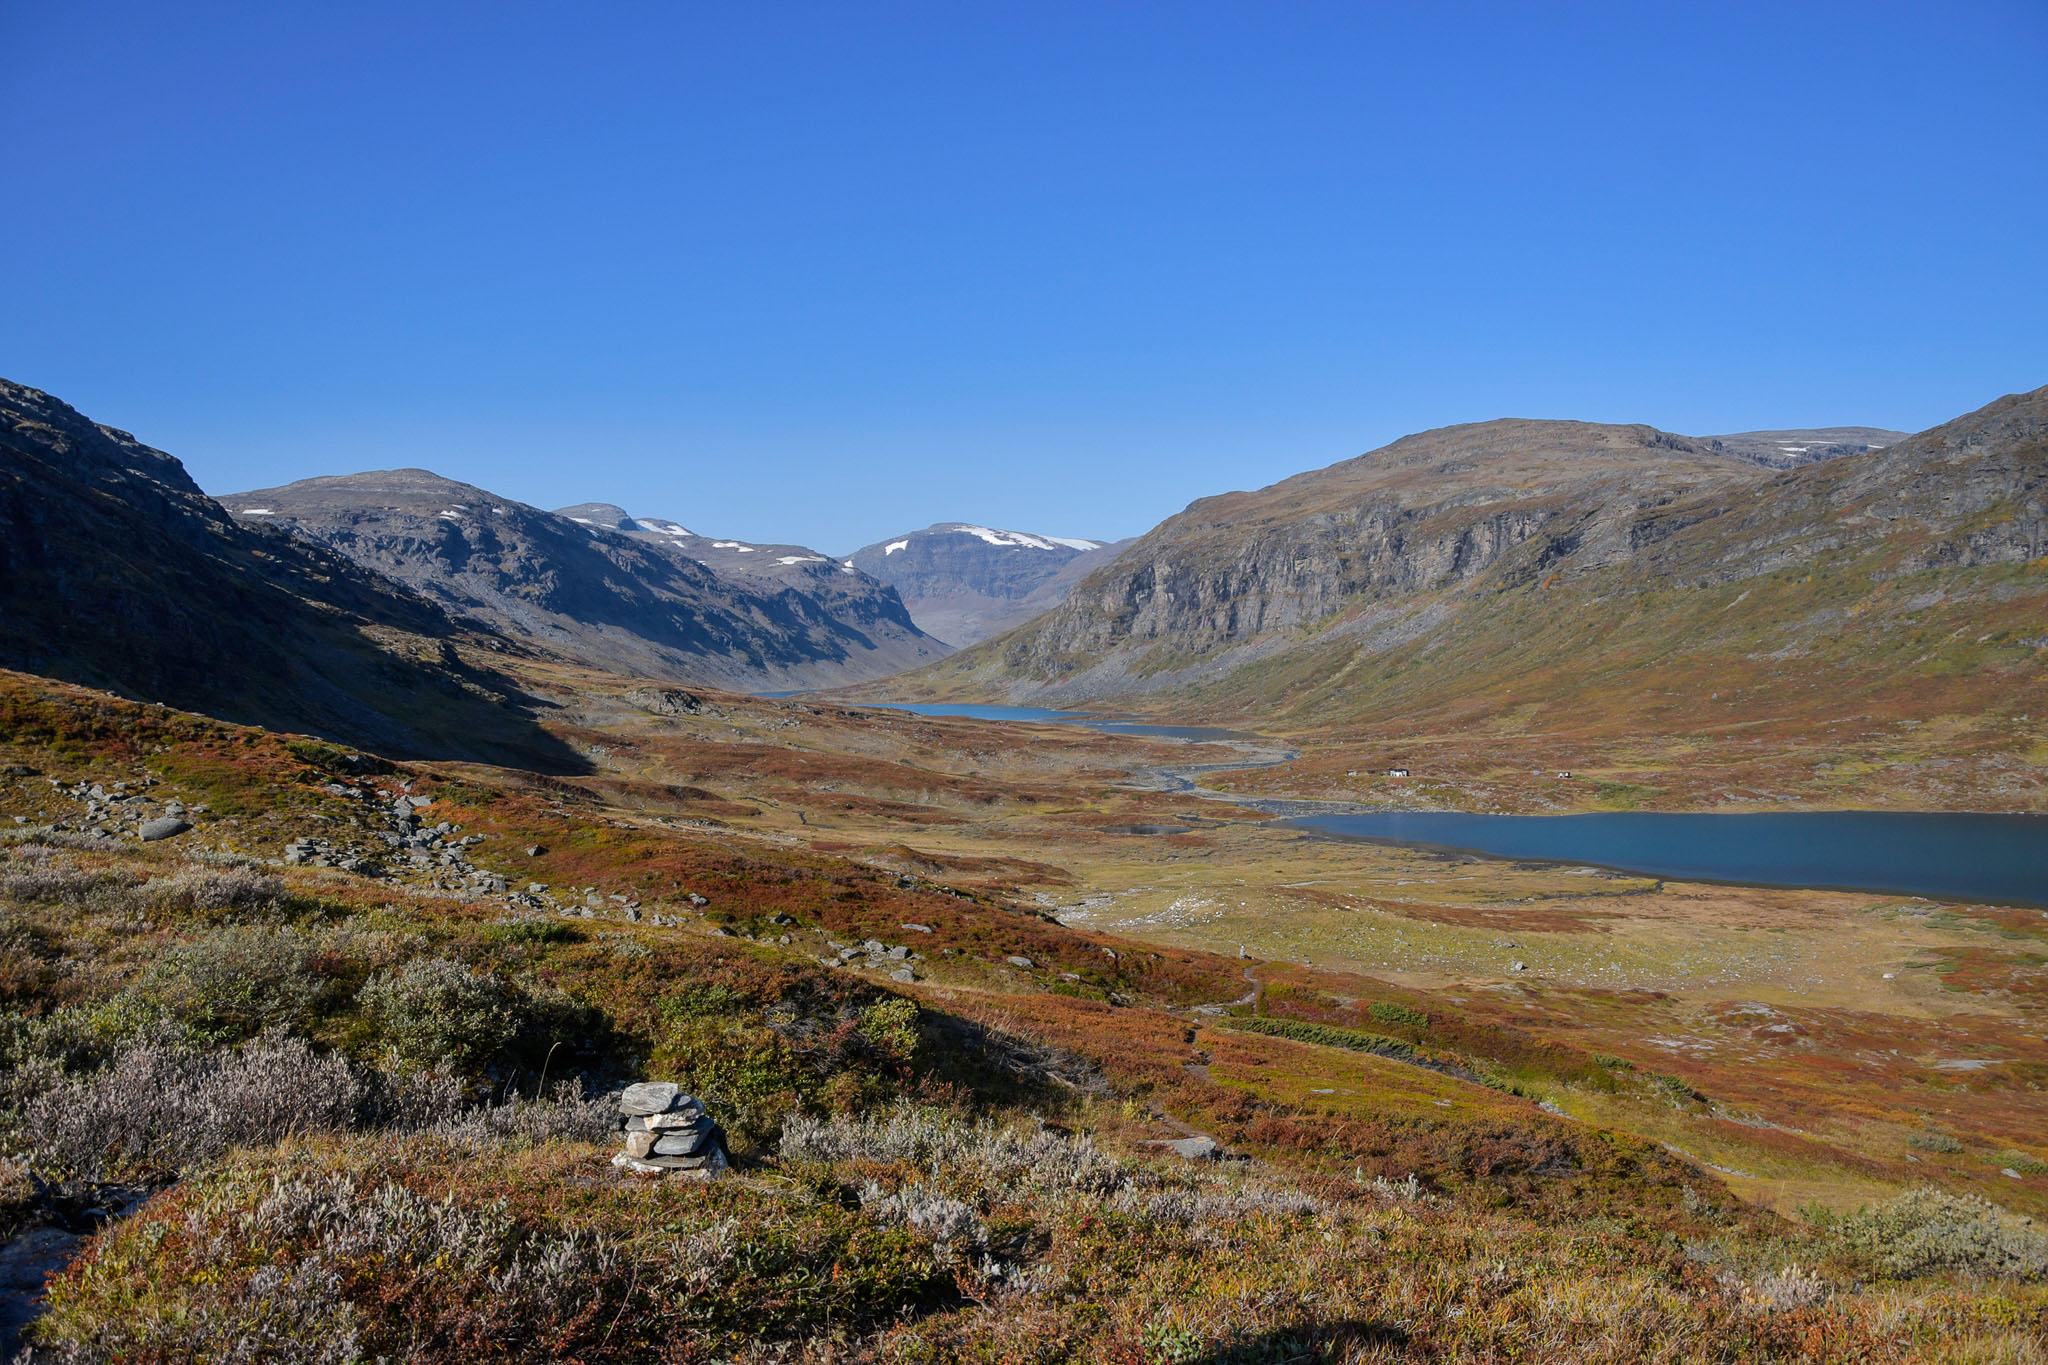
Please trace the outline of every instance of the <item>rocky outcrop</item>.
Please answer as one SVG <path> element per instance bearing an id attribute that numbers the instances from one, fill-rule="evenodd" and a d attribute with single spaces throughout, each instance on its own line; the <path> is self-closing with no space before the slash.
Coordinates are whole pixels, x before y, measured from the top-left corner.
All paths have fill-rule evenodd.
<path id="1" fill-rule="evenodd" d="M 940 658 L 948 651 L 920 633 L 879 584 L 868 595 L 762 575 L 722 573 L 641 528 L 547 512 L 422 470 L 404 469 L 304 480 L 286 486 L 227 496 L 222 503 L 244 523 L 274 527 L 337 552 L 356 564 L 404 584 L 454 613 L 590 666 L 627 674 L 746 690 L 816 687 L 878 677 Z"/>

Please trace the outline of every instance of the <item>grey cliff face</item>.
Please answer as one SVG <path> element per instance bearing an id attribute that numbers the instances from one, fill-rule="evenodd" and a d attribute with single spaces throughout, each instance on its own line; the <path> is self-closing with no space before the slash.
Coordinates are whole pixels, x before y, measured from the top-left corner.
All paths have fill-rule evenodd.
<path id="1" fill-rule="evenodd" d="M 829 617 L 874 639 L 896 667 L 909 667 L 949 651 L 946 645 L 921 631 L 894 587 L 809 547 L 702 535 L 668 519 L 633 516 L 611 504 L 589 503 L 558 510 L 558 515 L 620 533 L 673 559 L 709 568 L 722 579 L 747 582 L 764 591 L 791 589 L 817 602 Z"/>
<path id="2" fill-rule="evenodd" d="M 1471 584 L 1505 573 L 1516 581 L 1543 574 L 1568 557 L 1584 565 L 1616 562 L 1632 552 L 1631 527 L 1644 512 L 1696 492 L 1731 489 L 1767 478 L 1762 468 L 1721 456 L 1701 443 L 1645 427 L 1509 421 L 1423 433 L 1374 453 L 1252 493 L 1202 500 L 1142 538 L 1111 568 L 1084 581 L 1045 623 L 1035 644 L 1049 656 L 1096 653 L 1128 644 L 1164 643 L 1197 654 L 1308 626 L 1354 605 Z"/>

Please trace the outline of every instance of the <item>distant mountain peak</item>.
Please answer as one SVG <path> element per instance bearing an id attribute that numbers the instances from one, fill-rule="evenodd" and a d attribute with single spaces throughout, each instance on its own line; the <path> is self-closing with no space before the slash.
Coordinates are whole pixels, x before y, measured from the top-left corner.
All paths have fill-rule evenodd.
<path id="1" fill-rule="evenodd" d="M 1764 430 L 1698 438 L 1719 452 L 1773 469 L 1788 469 L 1887 447 L 1905 439 L 1909 433 L 1868 427 L 1836 427 L 1832 428 Z"/>
<path id="2" fill-rule="evenodd" d="M 1074 584 L 1094 568 L 1113 559 L 1122 546 L 1091 539 L 1027 532 L 963 522 L 942 522 L 859 549 L 842 563 L 894 586 L 921 629 L 960 647 L 1005 631 L 1060 603 Z"/>
<path id="3" fill-rule="evenodd" d="M 636 522 L 623 508 L 608 503 L 591 502 L 555 509 L 555 514 L 586 526 L 598 526 L 606 529 L 628 531 L 638 529 Z"/>

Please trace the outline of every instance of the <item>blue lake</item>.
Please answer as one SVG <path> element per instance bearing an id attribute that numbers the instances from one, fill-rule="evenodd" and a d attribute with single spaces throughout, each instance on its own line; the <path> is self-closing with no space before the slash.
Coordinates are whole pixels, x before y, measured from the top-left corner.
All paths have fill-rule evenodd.
<path id="1" fill-rule="evenodd" d="M 1560 816 L 1513 816 L 1392 812 L 1361 815 L 1302 816 L 1280 823 L 1342 837 L 1452 849 L 1508 858 L 1587 864 L 1681 880 L 1899 893 L 1943 899 L 2048 907 L 2048 815 L 1872 812 L 1802 812 L 1739 814 L 1620 813 Z"/>
<path id="2" fill-rule="evenodd" d="M 1418 812 L 1294 816 L 1276 823 L 1347 838 L 1420 845 L 1515 859 L 1592 865 L 1678 880 L 1878 892 L 2048 908 L 2048 815 L 1850 811 L 1731 814 L 1614 813 L 1560 816 L 1503 816 Z M 1119 716 L 1035 707 L 968 703 L 860 703 L 937 717 L 1078 724 L 1108 732 L 1190 740 L 1260 740 L 1258 735 L 1214 728 L 1152 724 Z M 1302 803 L 1246 801 L 1250 805 L 1299 810 Z"/>
<path id="3" fill-rule="evenodd" d="M 885 709 L 901 710 L 933 717 L 953 717 L 1000 721 L 1006 720 L 1027 721 L 1072 721 L 1086 718 L 1084 713 L 1034 707 L 967 703 L 917 703 L 863 702 L 857 704 Z"/>

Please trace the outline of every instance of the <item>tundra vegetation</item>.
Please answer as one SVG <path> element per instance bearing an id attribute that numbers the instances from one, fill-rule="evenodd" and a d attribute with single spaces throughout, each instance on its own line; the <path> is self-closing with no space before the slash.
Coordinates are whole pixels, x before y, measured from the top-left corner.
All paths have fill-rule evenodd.
<path id="1" fill-rule="evenodd" d="M 19 675 L 0 677 L 0 1128 L 5 1232 L 60 1226 L 84 1235 L 26 1336 L 34 1361 L 1059 1360 L 1142 1362 L 1345 1360 L 2042 1360 L 2048 1303 L 2035 1136 L 2039 1079 L 2009 1049 L 2001 1066 L 1938 1073 L 1940 1103 L 1907 1124 L 1889 1074 L 1850 1065 L 1897 1043 L 1887 1020 L 1840 1006 L 1719 1005 L 1656 990 L 1466 984 L 1210 950 L 1202 921 L 1118 919 L 1126 845 L 1107 828 L 1204 817 L 1162 872 L 1185 877 L 1223 848 L 1240 879 L 1256 861 L 1368 856 L 1270 843 L 1256 818 L 1114 783 L 1156 750 L 1136 741 L 1019 730 L 997 754 L 983 732 L 915 718 L 854 723 L 826 708 L 719 697 L 729 714 L 562 735 L 607 750 L 602 770 L 574 780 L 457 764 L 385 764 Z M 649 1076 L 683 1083 L 727 1128 L 736 1169 L 713 1183 L 635 1179 L 612 1168 L 612 1087 Z M 1506 871 L 1488 893 L 1377 912 L 1422 933 L 1609 938 L 1610 897 L 1524 896 Z M 423 798 L 446 847 L 417 863 L 379 842 L 394 792 Z M 114 814 L 134 791 L 193 813 L 190 835 L 139 843 Z M 1735 1091 L 1740 1064 L 1644 1041 L 1678 1026 L 1750 1040 L 1752 1089 Z M 1853 1110 L 1847 1127 L 1783 1122 L 1784 1105 Z M 1990 1027 L 1952 1012 L 1920 1024 L 1983 1043 Z M 1981 946 L 1996 934 L 1960 913 L 1945 942 Z M 1170 1142 L 1207 1135 L 1226 1159 L 1189 1161 Z M 1777 901 L 1796 925 L 1835 902 Z M 1225 896 L 1214 869 L 1175 898 Z"/>

